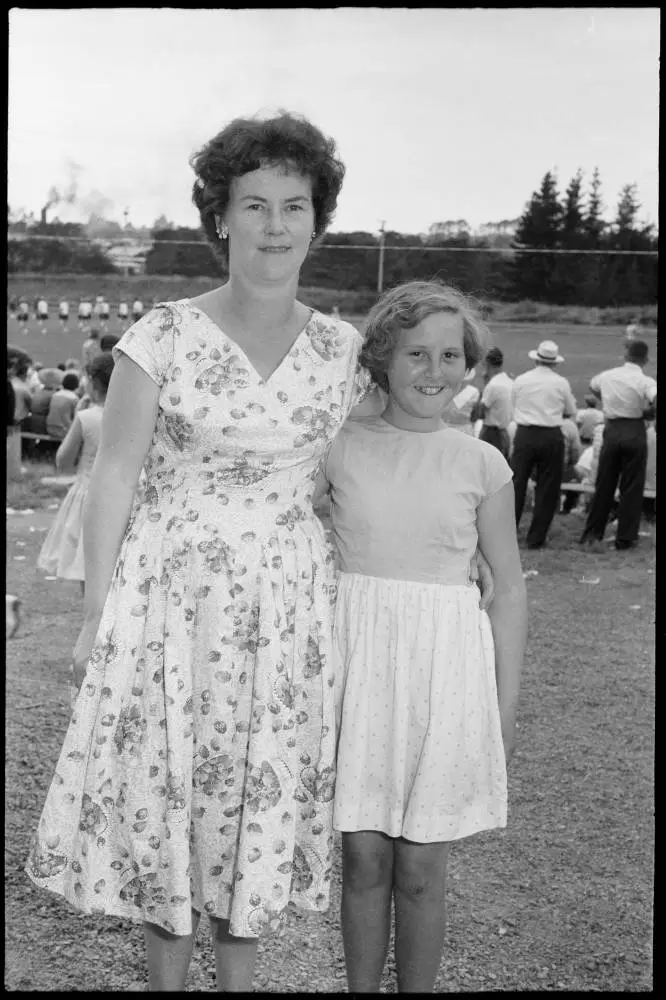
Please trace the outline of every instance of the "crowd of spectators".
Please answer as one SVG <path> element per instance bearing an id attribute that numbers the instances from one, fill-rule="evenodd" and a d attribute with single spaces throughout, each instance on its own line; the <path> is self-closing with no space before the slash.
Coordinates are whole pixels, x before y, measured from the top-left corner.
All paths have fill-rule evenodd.
<path id="1" fill-rule="evenodd" d="M 8 436 L 25 432 L 63 441 L 76 413 L 90 405 L 88 373 L 91 362 L 101 353 L 110 352 L 120 337 L 90 329 L 82 346 L 81 360 L 70 358 L 53 368 L 45 367 L 20 347 L 9 346 L 7 355 L 8 373 Z M 508 460 L 512 459 L 517 424 L 514 418 L 514 379 L 504 372 L 502 351 L 493 346 L 482 364 L 483 390 L 469 384 L 475 373 L 470 373 L 463 388 L 450 407 L 450 422 L 460 430 L 475 434 L 496 445 Z M 564 441 L 564 455 L 560 485 L 579 483 L 594 488 L 606 421 L 600 396 L 587 393 L 582 408 L 563 414 L 559 427 Z M 656 492 L 656 428 L 654 414 L 649 409 L 645 411 L 647 443 L 646 489 Z M 559 513 L 584 515 L 590 505 L 590 494 L 563 490 Z M 650 496 L 642 501 L 643 516 L 650 521 L 655 519 L 656 500 Z M 534 474 L 529 484 L 529 491 L 533 496 L 537 478 Z M 628 343 L 638 343 L 634 338 L 627 338 Z M 617 504 L 613 503 L 611 514 L 615 512 Z"/>
<path id="2" fill-rule="evenodd" d="M 92 335 L 84 344 L 81 360 L 70 358 L 53 367 L 45 367 L 21 348 L 9 344 L 7 350 L 8 409 L 13 410 L 7 426 L 15 433 L 27 433 L 63 441 L 76 413 L 90 405 L 89 382 L 89 367 L 98 354 L 109 353 L 120 338 L 114 334 Z"/>

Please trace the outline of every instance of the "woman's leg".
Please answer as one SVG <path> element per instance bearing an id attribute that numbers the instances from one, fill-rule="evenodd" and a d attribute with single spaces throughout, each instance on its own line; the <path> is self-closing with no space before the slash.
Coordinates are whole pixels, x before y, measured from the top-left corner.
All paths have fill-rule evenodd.
<path id="1" fill-rule="evenodd" d="M 440 964 L 445 932 L 445 910 L 448 843 L 419 844 L 399 838 L 395 842 L 394 883 L 396 936 L 396 961 L 399 992 L 432 992 Z"/>
<path id="2" fill-rule="evenodd" d="M 229 933 L 229 921 L 210 917 L 213 946 L 215 955 L 217 992 L 250 992 L 257 956 L 258 938 L 244 938 L 233 936 Z"/>
<path id="3" fill-rule="evenodd" d="M 174 935 L 156 925 L 147 922 L 143 923 L 146 955 L 149 977 L 148 991 L 184 991 L 187 976 L 200 916 L 197 911 L 192 910 L 192 933 L 184 936 Z"/>
<path id="4" fill-rule="evenodd" d="M 393 870 L 393 839 L 380 832 L 363 831 L 342 834 L 343 871 L 341 921 L 349 991 L 362 993 L 378 992 L 389 943 Z"/>

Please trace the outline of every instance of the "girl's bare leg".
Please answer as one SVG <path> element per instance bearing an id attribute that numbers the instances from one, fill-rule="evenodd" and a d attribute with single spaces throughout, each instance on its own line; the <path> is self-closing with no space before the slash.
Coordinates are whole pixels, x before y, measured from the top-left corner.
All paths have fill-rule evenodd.
<path id="1" fill-rule="evenodd" d="M 201 914 L 192 909 L 192 933 L 184 936 L 174 935 L 156 925 L 147 922 L 143 923 L 147 963 L 149 976 L 148 991 L 184 991 L 195 938 Z"/>
<path id="2" fill-rule="evenodd" d="M 396 961 L 399 992 L 433 992 L 443 949 L 445 929 L 445 914 L 448 843 L 419 844 L 400 838 L 395 840 L 394 890 L 396 933 Z"/>
<path id="3" fill-rule="evenodd" d="M 244 938 L 233 936 L 229 933 L 229 921 L 210 917 L 216 968 L 217 992 L 250 992 L 252 983 L 258 950 L 258 938 Z"/>
<path id="4" fill-rule="evenodd" d="M 381 832 L 362 831 L 342 834 L 343 872 L 341 917 L 343 940 L 349 991 L 361 993 L 378 992 L 387 953 L 390 935 L 391 901 L 393 876 L 394 840 Z"/>

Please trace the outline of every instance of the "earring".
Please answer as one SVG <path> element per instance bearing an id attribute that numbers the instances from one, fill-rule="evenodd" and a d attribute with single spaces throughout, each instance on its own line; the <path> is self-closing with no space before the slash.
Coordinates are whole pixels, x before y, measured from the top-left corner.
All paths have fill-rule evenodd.
<path id="1" fill-rule="evenodd" d="M 311 241 L 315 239 L 317 234 L 313 231 L 311 235 Z"/>
<path id="2" fill-rule="evenodd" d="M 220 239 L 223 240 L 228 238 L 228 233 L 229 233 L 227 225 L 223 222 L 219 221 L 216 227 L 216 231 Z"/>

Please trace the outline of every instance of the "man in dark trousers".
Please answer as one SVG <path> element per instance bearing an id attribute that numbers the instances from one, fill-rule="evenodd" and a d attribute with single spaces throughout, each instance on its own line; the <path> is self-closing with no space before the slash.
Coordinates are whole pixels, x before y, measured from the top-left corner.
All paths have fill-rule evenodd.
<path id="1" fill-rule="evenodd" d="M 648 345 L 642 340 L 627 341 L 625 352 L 625 364 L 603 372 L 591 379 L 590 390 L 600 398 L 605 419 L 603 441 L 599 457 L 595 488 L 585 527 L 580 543 L 596 546 L 603 538 L 618 482 L 620 495 L 617 513 L 615 549 L 626 549 L 634 546 L 638 539 L 647 461 L 647 446 L 645 412 L 656 405 L 657 385 L 654 379 L 646 375 L 643 370 L 648 360 Z"/>
<path id="2" fill-rule="evenodd" d="M 565 443 L 561 428 L 565 417 L 575 418 L 576 404 L 569 382 L 554 369 L 564 361 L 554 341 L 543 341 L 535 351 L 530 351 L 529 356 L 535 363 L 535 368 L 513 379 L 513 416 L 517 426 L 513 443 L 511 462 L 514 478 L 516 525 L 521 520 L 527 485 L 534 470 L 536 483 L 533 517 L 527 534 L 527 547 L 532 550 L 545 546 L 547 533 L 558 508 L 564 464 Z"/>

